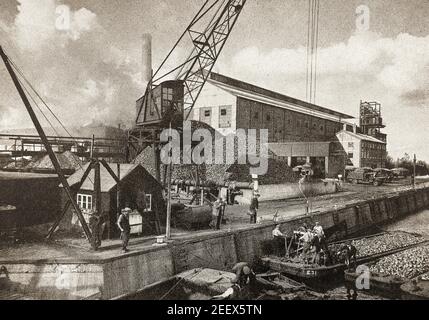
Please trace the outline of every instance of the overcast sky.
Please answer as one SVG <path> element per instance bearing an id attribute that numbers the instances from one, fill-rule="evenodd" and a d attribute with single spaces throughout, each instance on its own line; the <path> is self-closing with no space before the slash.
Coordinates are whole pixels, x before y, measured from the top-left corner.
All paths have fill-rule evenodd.
<path id="1" fill-rule="evenodd" d="M 203 2 L 202 0 L 62 0 L 0 0 L 0 42 L 15 61 L 20 65 L 31 81 L 67 125 L 82 125 L 95 120 L 115 125 L 120 122 L 132 122 L 134 118 L 135 101 L 144 91 L 140 78 L 140 61 L 141 33 L 153 34 L 154 68 L 160 62 Z M 388 151 L 395 158 L 407 153 L 417 153 L 419 158 L 429 160 L 429 0 L 321 0 L 320 11 L 317 104 L 357 116 L 360 100 L 380 101 L 388 137 Z M 308 0 L 248 0 L 243 12 L 214 70 L 298 98 L 305 99 L 306 46 Z M 4 68 L 0 63 L 0 128 L 30 126 L 29 118 Z M 71 11 L 71 21 L 69 30 L 57 30 L 55 22 L 58 16 L 55 9 L 60 5 L 68 5 Z M 367 5 L 370 11 L 369 31 L 356 30 L 356 8 L 360 5 Z"/>

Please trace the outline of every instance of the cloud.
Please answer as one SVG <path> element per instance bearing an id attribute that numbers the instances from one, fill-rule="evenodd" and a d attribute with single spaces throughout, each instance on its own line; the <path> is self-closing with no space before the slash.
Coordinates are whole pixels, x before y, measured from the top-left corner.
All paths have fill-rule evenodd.
<path id="1" fill-rule="evenodd" d="M 96 14 L 85 8 L 82 8 L 77 11 L 73 13 L 71 21 L 69 34 L 73 40 L 78 40 L 82 34 L 91 30 L 91 29 L 99 27 L 97 21 Z"/>
<path id="2" fill-rule="evenodd" d="M 319 49 L 317 72 L 320 78 L 334 76 L 354 76 L 358 77 L 367 76 L 376 77 L 381 84 L 394 91 L 399 96 L 407 92 L 415 90 L 421 90 L 426 87 L 429 76 L 429 37 L 416 37 L 406 34 L 400 34 L 395 39 L 384 38 L 374 33 L 360 33 L 354 35 L 346 42 Z M 291 76 L 305 78 L 306 68 L 306 48 L 300 47 L 296 49 L 280 48 L 274 49 L 268 52 L 263 52 L 255 46 L 243 49 L 234 56 L 230 67 L 233 73 L 240 73 L 268 75 L 278 78 Z"/>
<path id="3" fill-rule="evenodd" d="M 115 126 L 119 123 L 131 123 L 135 116 L 135 101 L 142 91 L 139 70 L 138 60 L 131 57 L 128 51 L 111 45 L 110 36 L 99 23 L 96 13 L 84 8 L 69 11 L 70 23 L 68 28 L 58 28 L 57 23 L 65 20 L 58 20 L 59 15 L 64 13 L 63 1 L 55 0 L 18 0 L 18 12 L 12 25 L 4 25 L 3 31 L 18 50 L 7 50 L 18 63 L 30 81 L 48 103 L 60 119 L 68 126 L 82 125 L 94 120 Z M 0 98 L 7 101 L 7 105 L 14 106 L 8 117 L 7 126 L 31 126 L 31 122 L 19 120 L 25 111 L 21 110 L 22 103 L 17 95 L 12 98 L 6 97 L 6 89 L 0 89 Z M 7 123 L 4 116 L 2 123 Z M 39 118 L 43 122 L 43 117 Z"/>
<path id="4" fill-rule="evenodd" d="M 370 32 L 354 34 L 346 41 L 319 48 L 317 72 L 317 104 L 335 109 L 358 117 L 359 100 L 377 101 L 382 104 L 384 121 L 387 126 L 384 131 L 388 134 L 388 148 L 396 158 L 403 150 L 400 146 L 413 150 L 422 150 L 417 136 L 426 130 L 429 119 L 429 113 L 414 114 L 415 107 L 429 106 L 429 36 L 419 37 L 404 33 L 391 38 Z M 252 83 L 302 99 L 306 96 L 306 47 L 288 48 L 278 48 L 270 50 L 264 50 L 254 46 L 244 48 L 235 54 L 230 61 L 222 64 L 223 72 Z M 397 128 L 414 128 L 406 134 Z M 429 151 L 424 150 L 424 157 L 429 160 Z"/>
<path id="5" fill-rule="evenodd" d="M 401 95 L 402 99 L 410 104 L 420 106 L 424 106 L 428 107 L 429 106 L 427 103 L 429 100 L 429 89 L 418 89 L 410 91 L 409 91 Z"/>
<path id="6" fill-rule="evenodd" d="M 21 48 L 32 51 L 38 49 L 42 49 L 47 45 L 53 45 L 63 46 L 70 40 L 76 41 L 80 39 L 83 34 L 88 32 L 95 28 L 99 27 L 96 14 L 85 8 L 74 11 L 57 0 L 18 0 L 18 13 L 15 19 L 13 29 L 15 38 Z"/>

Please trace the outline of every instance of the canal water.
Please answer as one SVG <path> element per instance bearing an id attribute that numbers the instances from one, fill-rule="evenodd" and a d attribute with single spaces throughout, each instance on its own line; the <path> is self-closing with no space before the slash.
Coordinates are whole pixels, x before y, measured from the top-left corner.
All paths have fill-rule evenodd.
<path id="1" fill-rule="evenodd" d="M 209 294 L 200 290 L 196 290 L 182 285 L 175 280 L 171 280 L 151 289 L 128 298 L 134 300 L 157 300 L 161 299 L 194 300 L 205 300 L 210 298 Z M 341 277 L 334 279 L 329 279 L 329 282 L 316 284 L 308 284 L 310 288 L 314 290 L 314 296 L 311 292 L 290 295 L 269 295 L 262 297 L 262 299 L 279 300 L 283 299 L 287 296 L 287 299 L 300 299 L 304 300 L 313 299 L 340 300 L 348 299 L 346 290 L 343 279 Z M 403 219 L 382 227 L 381 229 L 385 231 L 402 231 L 420 234 L 429 240 L 429 210 L 425 210 L 417 214 L 412 215 Z M 358 292 L 357 300 L 377 300 L 388 299 L 384 294 L 383 296 L 366 292 Z M 388 297 L 391 299 L 400 299 L 400 297 Z"/>

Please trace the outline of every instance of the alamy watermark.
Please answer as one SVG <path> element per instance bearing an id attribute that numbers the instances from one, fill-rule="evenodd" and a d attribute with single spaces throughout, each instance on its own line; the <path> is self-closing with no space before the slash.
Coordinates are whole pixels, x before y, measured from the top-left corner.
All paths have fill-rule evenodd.
<path id="1" fill-rule="evenodd" d="M 264 175 L 268 172 L 268 129 L 237 129 L 234 134 L 225 136 L 215 131 L 203 128 L 192 130 L 190 121 L 184 121 L 183 126 L 182 140 L 180 133 L 174 129 L 167 129 L 163 130 L 160 137 L 160 141 L 165 143 L 162 148 L 160 157 L 163 164 L 217 164 L 221 165 L 244 164 L 250 165 L 249 174 Z"/>
<path id="2" fill-rule="evenodd" d="M 365 265 L 359 265 L 356 269 L 356 274 L 358 275 L 355 281 L 355 285 L 358 290 L 369 290 L 370 288 L 370 279 L 371 275 L 369 267 Z"/>

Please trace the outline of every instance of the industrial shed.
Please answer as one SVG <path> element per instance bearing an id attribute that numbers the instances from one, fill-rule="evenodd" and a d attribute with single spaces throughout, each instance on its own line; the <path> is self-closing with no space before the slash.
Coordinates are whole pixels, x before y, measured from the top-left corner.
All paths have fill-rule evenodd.
<path id="1" fill-rule="evenodd" d="M 60 190 L 58 187 L 59 180 L 57 175 L 16 172 L 8 172 L 0 171 L 0 206 L 5 206 L 10 205 L 16 207 L 14 222 L 16 227 L 24 227 L 41 224 L 53 221 L 55 217 L 59 214 L 61 201 L 60 200 Z M 0 228 L 5 225 L 0 220 Z"/>
<path id="2" fill-rule="evenodd" d="M 133 226 L 133 230 L 137 233 L 158 233 L 160 226 L 155 221 L 163 221 L 165 216 L 165 203 L 163 197 L 162 187 L 151 174 L 149 174 L 140 164 L 120 164 L 119 176 L 117 170 L 118 166 L 115 162 L 107 164 L 119 178 L 121 182 L 119 196 L 120 208 L 130 207 L 134 211 L 130 218 L 130 222 Z M 118 187 L 116 182 L 103 165 L 100 169 L 102 211 L 103 221 L 106 222 L 103 237 L 108 238 L 114 238 L 120 235 L 116 226 L 117 214 L 117 195 Z M 89 164 L 86 164 L 83 168 L 78 170 L 67 179 L 76 196 L 76 200 L 84 215 L 87 221 L 94 212 L 95 194 L 93 182 L 95 179 L 94 168 L 84 182 L 79 190 L 76 190 L 76 186 L 80 181 Z M 63 228 L 73 228 L 79 225 L 76 215 L 70 209 L 66 214 L 65 224 L 63 221 Z M 63 207 L 67 201 L 67 197 L 63 189 L 62 196 Z"/>

